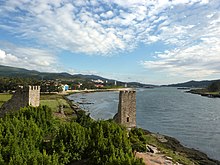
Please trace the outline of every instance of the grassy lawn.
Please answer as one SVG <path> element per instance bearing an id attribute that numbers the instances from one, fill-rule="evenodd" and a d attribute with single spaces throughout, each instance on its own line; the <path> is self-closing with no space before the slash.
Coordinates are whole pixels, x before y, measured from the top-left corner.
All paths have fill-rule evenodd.
<path id="1" fill-rule="evenodd" d="M 0 94 L 0 108 L 2 106 L 4 102 L 8 101 L 12 96 L 11 94 L 3 93 L 5 94 Z"/>
<path id="2" fill-rule="evenodd" d="M 41 95 L 40 102 L 41 105 L 46 105 L 50 107 L 53 111 L 54 112 L 59 112 L 59 106 L 62 105 L 63 105 L 63 109 L 65 114 L 72 114 L 73 112 L 73 111 L 68 103 L 63 97 L 63 96 L 55 94 L 47 94 L 45 95 Z"/>
<path id="3" fill-rule="evenodd" d="M 54 100 L 63 99 L 62 95 L 54 94 L 41 94 L 40 96 L 40 100 Z"/>
<path id="4" fill-rule="evenodd" d="M 59 104 L 57 100 L 40 100 L 40 104 L 43 105 L 45 105 L 51 108 L 54 112 L 58 112 L 59 108 L 58 110 L 59 106 Z"/>

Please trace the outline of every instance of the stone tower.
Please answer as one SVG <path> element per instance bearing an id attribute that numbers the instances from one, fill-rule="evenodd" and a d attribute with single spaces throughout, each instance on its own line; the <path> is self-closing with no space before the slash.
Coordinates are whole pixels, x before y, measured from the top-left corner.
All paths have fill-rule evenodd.
<path id="1" fill-rule="evenodd" d="M 2 116 L 6 113 L 11 111 L 15 111 L 20 109 L 21 108 L 29 105 L 35 107 L 39 106 L 40 104 L 40 86 L 30 86 L 26 87 L 19 87 L 13 95 L 12 98 L 2 105 L 0 113 L 0 116 Z"/>
<path id="2" fill-rule="evenodd" d="M 116 122 L 125 126 L 128 128 L 131 128 L 136 127 L 136 91 L 132 90 L 127 90 L 123 91 L 120 91 L 119 97 L 118 112 L 115 116 L 114 118 L 116 121 Z"/>
<path id="3" fill-rule="evenodd" d="M 40 104 L 40 86 L 29 86 L 28 95 L 28 99 L 27 97 L 28 101 L 28 105 L 30 105 L 34 107 L 38 107 Z"/>

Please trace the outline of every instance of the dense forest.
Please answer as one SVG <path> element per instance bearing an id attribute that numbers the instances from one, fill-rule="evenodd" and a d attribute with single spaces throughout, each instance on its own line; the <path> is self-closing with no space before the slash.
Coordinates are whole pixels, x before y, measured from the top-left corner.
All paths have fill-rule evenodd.
<path id="1" fill-rule="evenodd" d="M 115 165 L 142 165 L 143 163 L 141 159 L 136 159 L 133 154 L 134 150 L 146 150 L 146 145 L 143 133 L 140 129 L 134 129 L 128 134 L 125 128 L 111 121 L 94 121 L 87 115 L 83 111 L 79 111 L 78 117 L 69 121 L 64 121 L 53 117 L 51 109 L 46 106 L 36 108 L 34 107 L 27 107 L 23 108 L 19 111 L 12 114 L 8 114 L 3 118 L 0 119 L 0 164 L 14 164 L 18 165 L 33 164 L 61 165 L 68 164 L 73 164 L 80 161 L 84 161 L 88 164 L 100 165 L 104 164 Z"/>

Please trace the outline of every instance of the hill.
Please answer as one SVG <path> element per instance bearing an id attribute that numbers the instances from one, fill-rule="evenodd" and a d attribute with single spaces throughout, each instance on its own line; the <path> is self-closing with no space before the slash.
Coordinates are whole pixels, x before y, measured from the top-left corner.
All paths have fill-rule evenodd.
<path id="1" fill-rule="evenodd" d="M 209 80 L 197 81 L 191 80 L 193 81 L 190 81 L 182 83 L 172 84 L 168 85 L 164 85 L 164 86 L 173 87 L 183 87 L 198 88 L 205 88 L 212 84 L 213 82 L 218 81 L 220 80 Z"/>
<path id="2" fill-rule="evenodd" d="M 0 65 L 0 76 L 5 77 L 14 77 L 29 78 L 33 78 L 41 80 L 41 79 L 48 80 L 52 80 L 59 79 L 64 80 L 81 79 L 99 79 L 104 81 L 107 80 L 114 81 L 112 80 L 95 75 L 86 75 L 78 74 L 72 75 L 68 73 L 64 72 L 60 73 L 40 72 L 35 70 L 28 70 L 26 69 L 13 67 Z"/>
<path id="3" fill-rule="evenodd" d="M 117 80 L 105 78 L 97 75 L 90 75 L 76 74 L 72 75 L 68 73 L 64 72 L 60 73 L 40 72 L 35 70 L 29 70 L 22 68 L 13 67 L 0 65 L 0 77 L 17 78 L 31 78 L 39 80 L 58 80 L 56 79 L 63 81 L 71 81 L 75 80 L 82 81 L 87 81 L 96 80 L 98 79 L 103 81 L 106 82 L 114 84 L 114 82 Z M 117 85 L 122 86 L 124 86 L 125 83 L 127 83 L 129 87 L 143 87 L 147 85 L 137 82 L 127 82 L 117 81 Z M 149 85 L 152 86 L 154 85 Z"/>

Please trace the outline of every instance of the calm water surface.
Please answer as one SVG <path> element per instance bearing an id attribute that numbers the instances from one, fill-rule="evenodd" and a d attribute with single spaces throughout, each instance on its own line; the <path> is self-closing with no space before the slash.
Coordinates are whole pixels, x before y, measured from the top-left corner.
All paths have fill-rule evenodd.
<path id="1" fill-rule="evenodd" d="M 204 152 L 212 158 L 220 160 L 220 98 L 212 98 L 202 97 L 198 95 L 189 94 L 175 88 L 155 88 L 153 89 L 137 89 L 137 125 L 142 128 L 177 138 L 181 143 L 188 147 L 198 149 Z M 75 94 L 68 97 L 76 102 L 84 102 L 95 103 L 93 104 L 83 105 L 82 107 L 88 110 L 92 117 L 96 119 L 108 119 L 113 117 L 117 111 L 118 103 L 118 92 L 101 92 L 99 93 Z"/>

